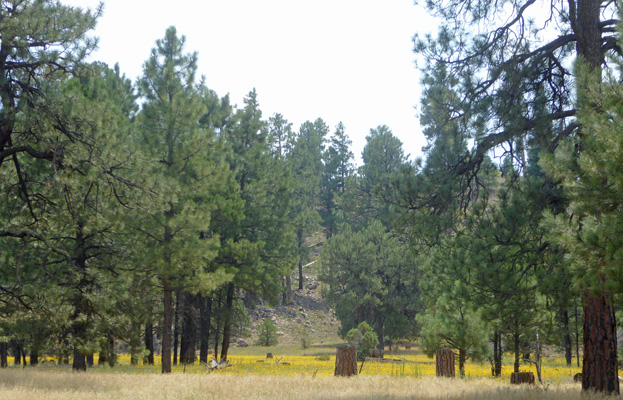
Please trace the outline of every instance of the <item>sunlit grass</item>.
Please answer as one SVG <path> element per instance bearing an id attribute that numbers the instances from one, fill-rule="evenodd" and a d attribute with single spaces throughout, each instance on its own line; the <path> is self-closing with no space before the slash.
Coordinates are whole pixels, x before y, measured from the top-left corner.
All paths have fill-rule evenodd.
<path id="1" fill-rule="evenodd" d="M 364 374 L 353 378 L 337 378 L 330 376 L 296 375 L 288 376 L 248 374 L 237 375 L 217 373 L 207 374 L 174 374 L 166 375 L 156 374 L 140 375 L 124 373 L 115 374 L 71 373 L 68 369 L 11 368 L 0 371 L 0 398 L 31 398 L 51 400 L 130 399 L 146 400 L 173 399 L 379 399 L 486 399 L 521 400 L 525 399 L 580 400 L 604 398 L 594 394 L 582 394 L 579 385 L 570 383 L 549 386 L 525 385 L 512 386 L 502 380 L 485 378 L 459 379 L 436 378 L 427 376 L 416 379 L 377 375 L 372 376 Z"/>
<path id="2" fill-rule="evenodd" d="M 435 378 L 435 361 L 415 350 L 401 351 L 385 356 L 397 361 L 389 362 L 368 361 L 358 365 L 362 371 L 358 377 L 346 379 L 333 377 L 335 362 L 335 342 L 304 349 L 289 346 L 236 348 L 230 352 L 231 367 L 211 372 L 199 363 L 174 366 L 172 375 L 161 375 L 160 357 L 155 358 L 157 364 L 130 366 L 130 355 L 118 355 L 118 365 L 113 368 L 102 366 L 91 368 L 87 374 L 72 373 L 70 365 L 43 364 L 35 368 L 12 367 L 0 371 L 0 398 L 30 398 L 73 400 L 110 399 L 247 399 L 317 399 L 439 399 L 558 399 L 565 400 L 601 398 L 600 396 L 582 394 L 579 384 L 573 382 L 572 376 L 581 368 L 567 367 L 563 358 L 549 357 L 543 360 L 543 376 L 545 385 L 513 386 L 509 384 L 513 358 L 509 355 L 505 357 L 501 379 L 491 378 L 491 366 L 487 363 L 467 363 L 466 368 L 466 379 Z M 536 372 L 533 365 L 523 365 L 520 370 Z M 266 353 L 272 353 L 274 358 L 267 358 Z"/>

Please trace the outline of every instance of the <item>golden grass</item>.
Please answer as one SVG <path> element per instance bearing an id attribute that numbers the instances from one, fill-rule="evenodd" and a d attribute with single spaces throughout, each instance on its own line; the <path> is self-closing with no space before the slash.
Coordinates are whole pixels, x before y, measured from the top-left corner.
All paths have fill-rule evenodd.
<path id="1" fill-rule="evenodd" d="M 233 367 L 209 373 L 206 368 L 198 363 L 192 366 L 174 366 L 172 375 L 160 375 L 159 357 L 154 366 L 130 366 L 130 356 L 119 355 L 119 365 L 114 368 L 102 367 L 91 368 L 88 373 L 71 373 L 71 366 L 59 366 L 44 364 L 34 368 L 11 367 L 0 371 L 0 398 L 25 398 L 73 400 L 112 399 L 350 399 L 502 399 L 506 400 L 529 399 L 597 399 L 601 396 L 581 394 L 580 385 L 571 378 L 581 369 L 567 367 L 563 359 L 551 357 L 543 359 L 543 376 L 546 385 L 511 387 L 509 377 L 512 370 L 512 357 L 505 357 L 502 378 L 493 380 L 489 364 L 466 364 L 466 379 L 435 379 L 435 361 L 415 351 L 402 351 L 386 356 L 401 361 L 390 363 L 366 361 L 360 376 L 353 378 L 336 378 L 332 376 L 335 364 L 335 347 L 333 343 L 302 351 L 287 347 L 234 349 L 229 357 Z M 534 366 L 524 366 L 521 370 L 535 372 Z M 266 359 L 266 352 L 272 352 L 276 358 Z"/>
<path id="2" fill-rule="evenodd" d="M 56 400 L 127 399 L 149 400 L 168 399 L 362 399 L 500 399 L 508 400 L 531 399 L 556 399 L 573 400 L 599 399 L 603 396 L 582 394 L 578 384 L 561 384 L 544 387 L 510 386 L 505 379 L 497 380 L 487 378 L 461 379 L 391 377 L 386 375 L 363 375 L 353 378 L 340 378 L 299 374 L 290 376 L 270 375 L 226 375 L 219 373 L 205 374 L 173 374 L 169 375 L 151 374 L 140 375 L 123 373 L 112 374 L 73 373 L 55 368 L 37 368 L 17 369 L 0 370 L 0 398 L 30 398 Z"/>

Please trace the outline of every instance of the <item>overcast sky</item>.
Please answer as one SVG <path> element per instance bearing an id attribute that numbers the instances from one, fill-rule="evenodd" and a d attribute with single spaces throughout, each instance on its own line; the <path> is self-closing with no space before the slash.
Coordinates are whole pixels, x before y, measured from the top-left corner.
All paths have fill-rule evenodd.
<path id="1" fill-rule="evenodd" d="M 388 126 L 403 143 L 405 153 L 418 156 L 425 141 L 418 123 L 417 110 L 420 94 L 418 72 L 415 67 L 411 39 L 417 31 L 424 33 L 434 29 L 431 19 L 421 7 L 413 5 L 412 0 L 105 0 L 104 15 L 99 21 L 95 34 L 100 38 L 99 49 L 92 58 L 113 65 L 118 62 L 122 72 L 134 81 L 142 73 L 142 67 L 157 39 L 162 38 L 168 26 L 175 25 L 179 35 L 186 35 L 186 52 L 198 51 L 199 57 L 199 74 L 205 76 L 207 85 L 221 96 L 229 93 L 233 103 L 242 106 L 242 98 L 255 87 L 264 119 L 281 112 L 297 131 L 303 121 L 321 118 L 333 129 L 342 120 L 353 143 L 353 151 L 358 161 L 370 129 L 383 124 Z M 67 4 L 93 8 L 99 0 L 61 0 Z"/>

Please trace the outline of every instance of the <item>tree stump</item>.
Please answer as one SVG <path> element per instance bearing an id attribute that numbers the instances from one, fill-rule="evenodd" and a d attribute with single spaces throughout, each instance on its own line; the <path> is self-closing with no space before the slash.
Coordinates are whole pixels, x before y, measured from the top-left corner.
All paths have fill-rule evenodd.
<path id="1" fill-rule="evenodd" d="M 347 377 L 357 375 L 357 353 L 356 346 L 346 345 L 337 346 L 336 362 L 334 376 L 343 376 Z"/>
<path id="2" fill-rule="evenodd" d="M 524 384 L 522 383 L 531 384 L 535 384 L 535 378 L 533 373 L 531 372 L 514 372 L 511 374 L 511 378 L 510 383 L 513 384 Z"/>
<path id="3" fill-rule="evenodd" d="M 455 357 L 454 352 L 450 349 L 440 349 L 436 351 L 436 377 L 455 377 Z"/>

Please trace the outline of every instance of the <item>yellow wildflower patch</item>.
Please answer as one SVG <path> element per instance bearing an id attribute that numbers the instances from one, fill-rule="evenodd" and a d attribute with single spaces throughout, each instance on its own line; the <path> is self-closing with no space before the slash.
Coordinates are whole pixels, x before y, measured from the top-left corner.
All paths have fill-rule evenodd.
<path id="1" fill-rule="evenodd" d="M 310 376 L 332 376 L 335 368 L 335 356 L 326 357 L 308 356 L 283 356 L 276 354 L 274 358 L 268 358 L 261 356 L 234 355 L 229 357 L 229 362 L 232 366 L 227 368 L 211 371 L 198 362 L 192 365 L 181 365 L 173 366 L 173 373 L 239 375 L 243 375 Z M 358 364 L 362 375 L 369 375 L 416 378 L 430 376 L 435 376 L 435 360 L 422 355 L 405 355 L 395 356 L 389 355 L 390 361 L 368 361 Z M 571 382 L 574 374 L 581 372 L 581 368 L 575 367 L 567 367 L 563 358 L 548 357 L 543 359 L 542 376 L 544 382 L 551 383 Z M 118 355 L 119 366 L 123 372 L 147 373 L 160 371 L 160 359 L 156 356 L 156 366 L 141 365 L 130 368 L 130 355 Z M 491 366 L 487 363 L 468 363 L 465 367 L 466 379 L 491 377 Z M 510 375 L 513 371 L 512 360 L 509 356 L 505 361 L 502 370 L 502 381 L 509 381 Z M 532 372 L 537 376 L 535 365 L 524 365 L 520 370 Z"/>

